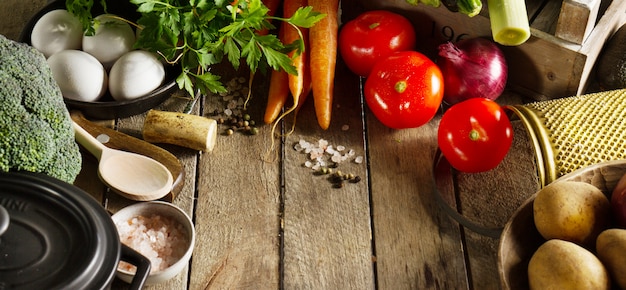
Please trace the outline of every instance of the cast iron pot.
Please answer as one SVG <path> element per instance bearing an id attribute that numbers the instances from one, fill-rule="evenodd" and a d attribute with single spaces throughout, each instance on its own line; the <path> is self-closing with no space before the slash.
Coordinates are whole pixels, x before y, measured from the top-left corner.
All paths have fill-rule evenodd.
<path id="1" fill-rule="evenodd" d="M 150 263 L 148 259 L 120 242 L 116 227 L 107 211 L 87 193 L 72 185 L 42 174 L 22 172 L 0 173 L 0 289 L 109 289 L 114 278 L 119 261 L 122 260 L 137 266 L 137 272 L 129 289 L 141 289 L 150 272 Z"/>

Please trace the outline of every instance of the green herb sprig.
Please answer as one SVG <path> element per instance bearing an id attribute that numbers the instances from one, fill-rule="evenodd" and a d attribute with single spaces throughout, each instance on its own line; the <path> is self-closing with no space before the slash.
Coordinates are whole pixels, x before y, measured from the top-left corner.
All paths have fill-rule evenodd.
<path id="1" fill-rule="evenodd" d="M 168 63 L 180 65 L 183 71 L 176 79 L 179 88 L 184 90 L 192 97 L 197 89 L 203 94 L 225 92 L 225 88 L 221 82 L 219 76 L 210 72 L 210 66 L 222 62 L 225 57 L 236 70 L 241 64 L 241 60 L 245 60 L 252 73 L 270 68 L 277 70 L 283 70 L 291 74 L 297 73 L 287 53 L 294 50 L 300 52 L 305 48 L 301 40 L 286 45 L 274 34 L 258 34 L 259 30 L 276 28 L 270 21 L 283 21 L 297 28 L 309 28 L 326 16 L 312 10 L 312 6 L 302 7 L 290 18 L 275 17 L 268 14 L 269 9 L 259 0 L 236 0 L 232 1 L 220 0 L 127 0 L 137 6 L 137 10 L 141 15 L 135 24 L 141 30 L 135 46 L 161 55 Z M 87 34 L 92 33 L 96 24 L 91 9 L 95 0 L 66 0 L 66 9 L 80 19 Z M 106 0 L 100 0 L 100 4 L 106 9 Z"/>

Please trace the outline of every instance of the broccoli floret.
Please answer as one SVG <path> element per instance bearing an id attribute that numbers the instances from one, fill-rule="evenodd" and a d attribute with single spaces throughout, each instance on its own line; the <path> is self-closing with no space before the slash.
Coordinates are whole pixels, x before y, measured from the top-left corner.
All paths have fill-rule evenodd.
<path id="1" fill-rule="evenodd" d="M 0 172 L 18 171 L 40 172 L 72 184 L 81 169 L 82 160 L 78 146 L 74 139 L 74 132 L 69 113 L 64 103 L 60 89 L 54 79 L 44 56 L 35 49 L 30 46 L 10 40 L 0 34 Z"/>

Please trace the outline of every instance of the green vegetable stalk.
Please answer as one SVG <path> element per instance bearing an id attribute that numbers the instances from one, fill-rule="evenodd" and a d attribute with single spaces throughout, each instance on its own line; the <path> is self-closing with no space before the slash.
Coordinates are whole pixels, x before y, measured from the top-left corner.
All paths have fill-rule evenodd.
<path id="1" fill-rule="evenodd" d="M 404 0 L 409 4 L 414 5 L 423 4 L 428 5 L 434 7 L 439 7 L 442 2 L 448 10 L 454 12 L 459 12 L 471 17 L 478 15 L 482 9 L 482 4 L 481 0 Z"/>
<path id="2" fill-rule="evenodd" d="M 481 0 L 458 0 L 457 3 L 458 11 L 469 16 L 469 17 L 473 17 L 477 15 L 481 12 L 482 8 L 482 4 Z"/>
<path id="3" fill-rule="evenodd" d="M 221 62 L 225 58 L 237 69 L 243 59 L 254 74 L 259 69 L 264 70 L 271 68 L 277 70 L 281 69 L 295 75 L 296 71 L 287 53 L 294 50 L 300 51 L 304 48 L 301 40 L 288 44 L 282 43 L 275 34 L 262 35 L 257 32 L 265 28 L 270 29 L 276 28 L 270 21 L 284 21 L 295 27 L 309 28 L 326 16 L 314 11 L 309 7 L 301 7 L 291 18 L 281 18 L 268 15 L 269 9 L 259 0 L 234 1 L 218 0 L 214 1 L 192 0 L 127 0 L 136 5 L 138 11 L 141 15 L 136 24 L 141 30 L 135 47 L 158 53 L 168 62 L 182 66 L 182 72 L 176 79 L 178 86 L 188 92 L 190 96 L 194 96 L 197 90 L 204 94 L 211 92 L 217 93 L 226 91 L 218 76 L 209 72 L 210 66 Z M 93 28 L 91 9 L 94 0 L 66 0 L 67 10 L 80 18 L 88 31 Z M 106 8 L 105 0 L 100 0 Z"/>
<path id="4" fill-rule="evenodd" d="M 488 0 L 488 6 L 492 32 L 494 41 L 500 44 L 508 46 L 515 46 L 520 45 L 527 41 L 531 35 L 525 2 L 524 0 Z"/>

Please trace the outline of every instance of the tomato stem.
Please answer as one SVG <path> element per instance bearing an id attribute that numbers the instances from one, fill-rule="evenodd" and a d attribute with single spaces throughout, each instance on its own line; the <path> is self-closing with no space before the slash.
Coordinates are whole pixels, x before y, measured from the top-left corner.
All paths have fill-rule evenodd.
<path id="1" fill-rule="evenodd" d="M 479 139 L 480 135 L 478 131 L 474 129 L 473 129 L 469 132 L 469 136 L 470 140 L 475 141 L 477 141 Z"/>
<path id="2" fill-rule="evenodd" d="M 368 28 L 371 29 L 373 29 L 379 26 L 380 24 L 380 22 L 375 22 L 371 24 L 370 24 Z"/>
<path id="3" fill-rule="evenodd" d="M 401 81 L 396 82 L 394 89 L 399 93 L 403 93 L 407 88 L 407 86 L 408 86 L 406 81 L 403 80 Z"/>

